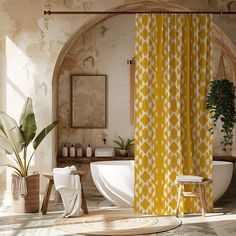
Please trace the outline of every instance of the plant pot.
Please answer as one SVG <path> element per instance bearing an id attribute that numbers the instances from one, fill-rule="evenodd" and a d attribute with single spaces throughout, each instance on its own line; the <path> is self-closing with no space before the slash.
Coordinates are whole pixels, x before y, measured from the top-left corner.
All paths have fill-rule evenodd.
<path id="1" fill-rule="evenodd" d="M 31 175 L 25 177 L 25 180 L 27 192 L 25 196 L 23 196 L 20 194 L 22 186 L 22 178 L 21 178 L 15 174 L 12 174 L 12 203 L 13 211 L 17 213 L 35 213 L 39 212 L 39 173 Z"/>
<path id="2" fill-rule="evenodd" d="M 128 155 L 128 150 L 121 149 L 119 150 L 120 156 L 125 157 L 129 156 Z"/>

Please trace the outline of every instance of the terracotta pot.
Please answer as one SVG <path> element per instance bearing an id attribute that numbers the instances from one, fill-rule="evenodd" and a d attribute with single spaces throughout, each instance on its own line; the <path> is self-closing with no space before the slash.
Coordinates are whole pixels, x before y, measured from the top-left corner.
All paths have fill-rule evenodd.
<path id="1" fill-rule="evenodd" d="M 22 181 L 20 177 L 14 174 L 12 176 L 12 203 L 13 211 L 19 213 L 35 213 L 39 212 L 39 173 L 31 175 L 25 177 L 27 192 L 25 196 L 20 195 L 20 182 Z"/>
<path id="2" fill-rule="evenodd" d="M 119 152 L 120 152 L 120 156 L 124 157 L 128 156 L 128 150 L 126 150 L 120 149 Z"/>

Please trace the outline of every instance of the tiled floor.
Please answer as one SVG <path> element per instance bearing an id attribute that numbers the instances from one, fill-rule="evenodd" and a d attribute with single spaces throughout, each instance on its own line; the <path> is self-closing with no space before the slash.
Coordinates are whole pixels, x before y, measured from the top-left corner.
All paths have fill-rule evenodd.
<path id="1" fill-rule="evenodd" d="M 212 235 L 227 236 L 236 236 L 236 185 L 235 181 L 232 181 L 231 185 L 224 197 L 217 202 L 216 207 L 217 213 L 209 214 L 205 218 L 201 216 L 186 216 L 182 218 L 183 224 L 174 230 L 163 233 L 159 233 L 158 236 L 176 236 L 180 235 L 189 236 L 208 236 Z M 37 214 L 14 214 L 10 212 L 9 208 L 0 208 L 0 236 L 8 235 L 39 236 L 69 235 L 64 232 L 56 230 L 54 227 L 54 220 L 60 216 L 63 208 L 62 205 L 54 205 L 50 205 L 49 214 L 45 215 Z M 111 209 L 113 206 L 107 201 L 102 198 L 89 198 L 87 201 L 90 210 L 97 209 Z M 153 236 L 157 234 L 152 234 Z"/>

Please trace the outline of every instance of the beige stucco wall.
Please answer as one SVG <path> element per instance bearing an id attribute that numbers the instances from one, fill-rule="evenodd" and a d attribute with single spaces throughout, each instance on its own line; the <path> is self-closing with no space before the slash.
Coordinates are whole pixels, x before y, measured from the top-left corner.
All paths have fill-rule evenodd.
<path id="1" fill-rule="evenodd" d="M 63 63 L 59 78 L 58 115 L 59 122 L 58 135 L 58 153 L 60 154 L 64 143 L 76 144 L 79 143 L 85 148 L 90 143 L 93 148 L 98 147 L 114 146 L 113 140 L 119 137 L 129 138 L 134 136 L 134 129 L 130 122 L 130 67 L 126 61 L 133 58 L 135 53 L 135 15 L 119 15 L 105 21 L 97 25 L 90 30 L 82 37 L 78 41 L 70 50 Z M 70 106 L 71 100 L 70 74 L 105 74 L 107 82 L 106 100 L 107 102 L 106 110 L 107 114 L 107 127 L 104 129 L 85 129 L 71 128 L 71 110 Z M 105 146 L 103 143 L 104 136 L 106 136 L 107 141 Z"/>
<path id="2" fill-rule="evenodd" d="M 52 121 L 52 80 L 54 67 L 58 56 L 65 43 L 76 30 L 93 15 L 70 16 L 66 15 L 51 16 L 48 18 L 43 17 L 43 10 L 49 8 L 49 4 L 52 10 L 104 10 L 109 9 L 124 3 L 136 2 L 131 0 L 38 0 L 1 0 L 0 3 L 0 109 L 4 109 L 14 117 L 18 118 L 25 97 L 32 96 L 35 106 L 36 115 L 38 122 L 39 130 Z M 53 166 L 52 153 L 52 135 L 49 135 L 38 150 L 31 169 L 39 171 L 40 173 L 51 170 Z M 179 0 L 171 2 L 182 4 L 192 9 L 216 9 L 218 2 L 226 10 L 228 1 L 190 0 Z M 224 17 L 224 31 L 230 38 L 235 45 L 236 43 L 236 15 L 232 16 L 228 15 Z M 0 168 L 0 191 L 2 195 L 7 188 L 6 179 L 6 172 L 4 168 Z M 170 1 L 164 0 L 152 2 L 163 2 L 165 5 Z M 41 188 L 45 185 L 45 180 L 42 180 Z M 4 158 L 1 158 L 0 163 L 6 162 Z"/>

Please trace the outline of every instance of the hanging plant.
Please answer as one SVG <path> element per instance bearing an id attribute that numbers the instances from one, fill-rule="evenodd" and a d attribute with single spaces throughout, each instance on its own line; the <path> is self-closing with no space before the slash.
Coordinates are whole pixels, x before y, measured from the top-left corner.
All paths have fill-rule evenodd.
<path id="1" fill-rule="evenodd" d="M 214 126 L 209 130 L 213 133 L 219 118 L 222 123 L 222 127 L 221 131 L 223 134 L 223 141 L 220 143 L 224 145 L 223 149 L 225 152 L 228 145 L 232 151 L 233 135 L 233 129 L 236 122 L 235 98 L 235 89 L 234 85 L 227 77 L 226 71 L 224 63 L 223 44 L 223 15 L 221 10 L 220 20 L 221 24 L 221 51 L 218 69 L 216 76 L 214 80 L 210 82 L 210 89 L 207 95 L 207 109 L 209 109 L 212 116 L 211 117 L 213 120 Z"/>
<path id="2" fill-rule="evenodd" d="M 223 134 L 223 141 L 220 143 L 224 145 L 224 146 L 223 150 L 226 151 L 227 146 L 229 146 L 231 151 L 233 135 L 232 130 L 233 132 L 234 125 L 236 122 L 235 97 L 235 88 L 232 82 L 227 79 L 219 79 L 211 81 L 210 85 L 210 89 L 207 96 L 207 109 L 209 109 L 211 114 L 212 114 L 211 118 L 213 119 L 214 124 L 213 128 L 210 129 L 213 134 L 214 130 L 214 127 L 215 127 L 218 120 L 219 119 L 220 119 L 222 123 L 222 127 L 221 131 Z"/>

